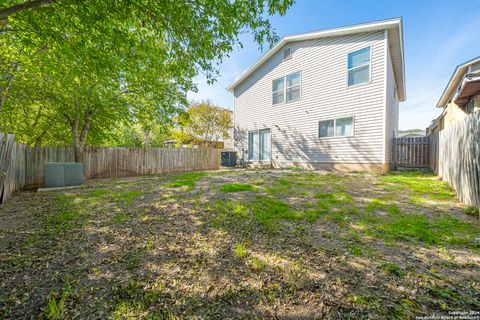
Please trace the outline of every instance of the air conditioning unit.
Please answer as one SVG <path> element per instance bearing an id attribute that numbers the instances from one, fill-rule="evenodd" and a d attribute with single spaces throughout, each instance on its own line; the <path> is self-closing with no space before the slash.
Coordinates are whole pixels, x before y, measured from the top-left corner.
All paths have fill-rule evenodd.
<path id="1" fill-rule="evenodd" d="M 235 167 L 236 163 L 236 152 L 234 151 L 229 151 L 227 152 L 221 152 L 221 164 L 222 166 L 231 167 Z"/>
<path id="2" fill-rule="evenodd" d="M 44 170 L 44 178 L 45 188 L 57 188 L 66 187 L 79 186 L 83 185 L 84 181 L 83 168 L 83 163 L 67 162 L 49 162 L 45 163 Z"/>

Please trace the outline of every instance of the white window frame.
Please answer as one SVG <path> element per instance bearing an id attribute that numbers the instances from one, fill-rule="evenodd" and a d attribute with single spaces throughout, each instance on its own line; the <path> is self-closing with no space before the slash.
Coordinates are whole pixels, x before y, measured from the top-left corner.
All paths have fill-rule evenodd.
<path id="1" fill-rule="evenodd" d="M 355 136 L 355 117 L 356 116 L 353 115 L 349 116 L 342 116 L 340 117 L 327 119 L 318 121 L 318 131 L 317 135 L 319 139 L 323 139 L 342 138 L 346 138 Z M 352 134 L 350 135 L 342 135 L 340 136 L 336 135 L 336 124 L 337 120 L 344 119 L 346 118 L 352 118 Z M 321 137 L 320 134 L 320 123 L 322 122 L 331 121 L 333 120 L 334 122 L 333 131 L 334 135 L 332 136 Z"/>
<path id="2" fill-rule="evenodd" d="M 294 102 L 299 101 L 302 99 L 302 71 L 298 70 L 282 77 L 277 78 L 272 80 L 272 89 L 271 93 L 272 105 L 278 105 L 290 103 Z M 287 101 L 287 85 L 286 78 L 297 73 L 299 74 L 299 83 L 298 85 L 300 90 L 298 99 Z M 284 98 L 283 102 L 275 103 L 273 101 L 273 97 L 274 93 L 282 92 L 280 90 L 278 91 L 273 91 L 273 82 L 279 80 L 283 78 L 283 94 Z M 296 86 L 292 86 L 288 88 L 291 88 Z"/>
<path id="3" fill-rule="evenodd" d="M 346 87 L 349 88 L 353 88 L 359 86 L 366 85 L 371 83 L 372 75 L 372 66 L 371 68 L 372 62 L 372 55 L 373 47 L 374 46 L 370 45 L 362 48 L 351 51 L 347 53 L 346 58 Z M 369 67 L 369 77 L 368 81 L 357 84 L 349 85 L 349 71 L 357 69 L 365 66 L 368 65 Z M 360 51 L 367 48 L 369 48 L 369 62 L 352 68 L 349 68 L 348 61 L 349 55 L 358 51 Z"/>
<path id="4" fill-rule="evenodd" d="M 285 81 L 285 77 L 281 77 L 272 80 L 272 91 L 271 93 L 272 105 L 279 105 L 285 103 L 286 99 L 286 92 L 285 85 L 286 85 Z M 278 80 L 279 80 L 282 79 L 283 81 L 283 89 L 281 90 L 273 91 L 273 83 Z M 283 101 L 281 102 L 274 103 L 274 98 L 273 98 L 275 93 L 278 93 L 281 92 L 283 93 Z"/>
<path id="5" fill-rule="evenodd" d="M 272 158 L 272 129 L 270 128 L 260 128 L 262 129 L 248 130 L 247 135 L 247 148 L 248 146 L 247 153 L 247 160 L 249 161 L 266 162 L 270 162 Z M 264 130 L 268 130 L 266 129 L 270 130 L 270 159 L 266 160 L 260 160 L 260 131 Z M 258 154 L 258 159 L 251 159 L 250 156 L 250 147 L 249 143 L 250 139 L 249 139 L 251 131 L 252 132 L 257 132 L 259 141 L 258 144 L 258 149 L 259 147 Z"/>

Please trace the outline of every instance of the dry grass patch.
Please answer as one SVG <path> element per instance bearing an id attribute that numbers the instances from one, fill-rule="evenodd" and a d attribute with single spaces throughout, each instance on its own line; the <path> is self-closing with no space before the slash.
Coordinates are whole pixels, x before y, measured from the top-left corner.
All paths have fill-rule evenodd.
<path id="1" fill-rule="evenodd" d="M 0 318 L 57 318 L 168 319 L 199 318 L 206 319 L 311 318 L 320 316 L 327 319 L 392 318 L 409 318 L 451 310 L 479 310 L 478 298 L 480 271 L 480 223 L 471 215 L 473 211 L 455 200 L 453 190 L 430 174 L 405 172 L 382 175 L 363 173 L 346 174 L 295 170 L 195 172 L 133 178 L 90 181 L 84 189 L 47 193 L 20 192 L 0 210 L 0 279 Z"/>

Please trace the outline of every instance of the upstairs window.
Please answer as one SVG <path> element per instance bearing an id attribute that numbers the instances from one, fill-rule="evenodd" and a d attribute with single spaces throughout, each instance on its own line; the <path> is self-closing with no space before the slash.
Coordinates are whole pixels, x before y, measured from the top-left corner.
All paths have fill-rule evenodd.
<path id="1" fill-rule="evenodd" d="M 297 72 L 286 76 L 286 98 L 287 102 L 299 100 L 300 98 L 300 72 Z"/>
<path id="2" fill-rule="evenodd" d="M 285 85 L 284 77 L 272 81 L 273 102 L 274 106 L 276 104 L 283 103 L 285 99 L 284 97 Z"/>
<path id="3" fill-rule="evenodd" d="M 286 49 L 285 49 L 283 53 L 284 53 L 283 57 L 283 61 L 286 61 L 291 59 L 292 57 L 291 50 L 292 49 L 288 48 Z"/>
<path id="4" fill-rule="evenodd" d="M 371 51 L 371 47 L 367 47 L 348 54 L 348 86 L 352 86 L 370 82 L 370 69 Z"/>
<path id="5" fill-rule="evenodd" d="M 300 70 L 284 77 L 276 79 L 272 81 L 272 101 L 274 105 L 286 102 L 291 102 L 295 101 L 300 100 L 301 94 L 301 75 Z"/>
<path id="6" fill-rule="evenodd" d="M 354 116 L 348 117 L 328 120 L 319 122 L 319 138 L 328 137 L 332 137 L 353 136 L 354 134 L 353 126 L 354 124 Z"/>

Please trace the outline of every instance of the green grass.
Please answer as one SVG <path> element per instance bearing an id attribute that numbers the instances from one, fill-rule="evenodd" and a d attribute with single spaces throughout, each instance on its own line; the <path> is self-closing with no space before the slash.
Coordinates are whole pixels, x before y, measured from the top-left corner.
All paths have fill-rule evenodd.
<path id="1" fill-rule="evenodd" d="M 264 196 L 256 196 L 247 206 L 253 214 L 257 222 L 265 228 L 272 231 L 276 231 L 280 227 L 279 220 L 285 220 L 296 221 L 301 219 L 301 215 L 284 202 L 278 199 L 270 197 Z"/>
<path id="2" fill-rule="evenodd" d="M 443 199 L 450 195 L 451 189 L 444 183 L 437 180 L 432 174 L 415 172 L 396 173 L 378 177 L 382 183 L 395 188 L 379 197 L 370 199 L 366 202 L 360 202 L 346 191 L 346 184 L 336 185 L 339 179 L 333 184 L 334 177 L 330 175 L 321 175 L 305 172 L 284 174 L 277 180 L 273 180 L 271 189 L 264 188 L 267 194 L 258 193 L 256 197 L 250 197 L 248 201 L 226 200 L 216 200 L 211 208 L 216 213 L 215 220 L 217 225 L 251 228 L 252 220 L 267 232 L 277 232 L 282 229 L 286 221 L 296 224 L 307 222 L 313 223 L 319 219 L 325 219 L 336 222 L 341 227 L 347 229 L 355 225 L 362 236 L 381 238 L 390 243 L 397 241 L 422 242 L 428 245 L 460 245 L 478 249 L 480 244 L 474 240 L 479 237 L 477 228 L 461 220 L 444 214 L 432 217 L 416 212 L 401 210 L 395 193 L 406 190 L 416 196 L 420 192 L 424 197 Z M 283 200 L 286 189 L 299 189 L 311 188 L 305 195 L 313 194 L 317 202 L 304 203 L 301 207 L 291 205 Z M 254 188 L 248 184 L 226 184 L 225 191 Z M 355 245 L 348 248 L 350 254 L 357 256 L 363 253 L 362 245 Z M 294 196 L 302 198 L 303 194 L 297 190 Z M 326 188 L 333 191 L 325 192 Z"/>
<path id="3" fill-rule="evenodd" d="M 98 190 L 93 190 L 88 193 L 88 197 L 95 198 L 103 197 L 104 196 L 113 194 L 112 193 L 112 191 L 107 189 L 96 189 Z"/>
<path id="4" fill-rule="evenodd" d="M 44 315 L 47 319 L 58 320 L 66 318 L 66 308 L 65 304 L 67 300 L 71 294 L 72 288 L 71 290 L 71 285 L 68 279 L 65 284 L 61 291 L 62 292 L 57 292 L 51 291 L 47 298 L 47 305 L 44 311 Z"/>
<path id="5" fill-rule="evenodd" d="M 21 235 L 6 257 L 1 271 L 7 275 L 23 275 L 6 279 L 13 294 L 0 313 L 9 318 L 19 314 L 28 302 L 27 294 L 43 301 L 43 307 L 29 312 L 42 318 L 59 319 L 75 316 L 75 308 L 101 310 L 106 317 L 114 319 L 162 319 L 223 317 L 236 318 L 239 314 L 222 312 L 231 308 L 263 308 L 270 314 L 272 306 L 304 305 L 314 311 L 318 290 L 335 286 L 346 287 L 349 295 L 338 295 L 333 302 L 340 308 L 339 315 L 352 311 L 359 318 L 411 318 L 421 308 L 426 312 L 444 309 L 478 308 L 478 284 L 469 281 L 476 268 L 474 260 L 480 251 L 479 222 L 466 214 L 475 215 L 477 211 L 463 206 L 450 197 L 451 190 L 431 174 L 409 173 L 383 175 L 359 174 L 319 174 L 306 171 L 289 172 L 244 171 L 228 178 L 238 183 L 223 183 L 221 179 L 209 179 L 210 173 L 186 173 L 134 180 L 129 184 L 93 182 L 83 189 L 57 194 L 42 195 L 48 210 L 38 210 L 36 230 Z M 42 267 L 50 256 L 61 261 L 65 247 L 76 257 L 81 257 L 82 265 L 59 264 L 60 269 L 46 268 L 46 279 L 27 279 L 29 269 Z M 75 272 L 75 277 L 92 276 L 88 280 L 76 283 L 74 292 L 57 288 L 59 277 L 66 272 Z M 108 248 L 118 244 L 114 251 L 101 252 L 106 258 L 99 261 L 97 242 Z M 99 294 L 92 307 L 85 305 L 94 288 Z M 260 284 L 253 289 L 239 286 L 237 279 Z M 317 284 L 316 274 L 330 273 Z M 349 288 L 355 276 L 364 280 Z M 184 194 L 195 187 L 201 178 L 203 187 Z M 108 285 L 101 279 L 109 272 Z M 450 277 L 454 267 L 461 271 Z M 460 251 L 466 262 L 457 259 Z M 424 254 L 430 259 L 416 259 Z"/>
<path id="6" fill-rule="evenodd" d="M 358 244 L 353 244 L 348 247 L 348 249 L 349 253 L 354 256 L 361 256 L 363 252 L 363 246 L 357 245 Z"/>
<path id="7" fill-rule="evenodd" d="M 234 248 L 235 257 L 236 255 L 238 258 L 242 258 L 246 257 L 247 253 L 247 251 L 246 247 L 244 243 L 237 243 Z"/>
<path id="8" fill-rule="evenodd" d="M 220 192 L 233 192 L 250 191 L 254 190 L 254 186 L 250 184 L 232 183 L 230 184 L 225 184 L 223 185 L 219 188 Z"/>
<path id="9" fill-rule="evenodd" d="M 45 310 L 45 315 L 47 319 L 57 320 L 66 318 L 65 317 L 65 303 L 63 294 L 60 298 L 58 298 L 54 297 L 57 295 L 52 292 L 49 296 L 48 298 L 48 302 L 46 312 Z"/>
<path id="10" fill-rule="evenodd" d="M 126 252 L 120 257 L 120 261 L 125 265 L 127 269 L 132 270 L 133 270 L 139 267 L 143 258 L 147 255 L 147 252 L 145 248 L 138 248 L 135 250 L 131 250 L 133 251 Z"/>
<path id="11" fill-rule="evenodd" d="M 470 206 L 465 209 L 465 214 L 475 217 L 479 217 L 479 208 L 474 207 Z"/>
<path id="12" fill-rule="evenodd" d="M 361 306 L 368 307 L 373 306 L 374 302 L 374 300 L 371 296 L 365 295 L 351 295 L 348 300 L 352 303 L 356 305 Z"/>
<path id="13" fill-rule="evenodd" d="M 211 221 L 211 226 L 216 227 L 234 227 L 242 226 L 245 220 L 249 218 L 249 212 L 247 207 L 242 203 L 232 200 L 227 200 L 219 199 L 210 201 L 207 205 L 205 209 L 215 214 Z"/>
<path id="14" fill-rule="evenodd" d="M 176 316 L 172 311 L 167 308 L 159 306 L 158 303 L 162 298 L 164 293 L 162 288 L 158 288 L 157 290 L 145 289 L 142 284 L 142 281 L 130 279 L 126 287 L 117 287 L 113 290 L 119 299 L 115 304 L 114 310 L 109 317 L 111 319 L 116 319 L 121 320 L 130 319 L 132 320 L 141 318 L 154 320 L 176 320 L 181 318 Z"/>
<path id="15" fill-rule="evenodd" d="M 121 224 L 128 221 L 131 217 L 125 212 L 123 211 L 119 211 L 121 212 L 116 212 L 113 217 L 112 216 L 111 222 L 115 224 Z"/>
<path id="16" fill-rule="evenodd" d="M 400 277 L 403 277 L 405 273 L 404 272 L 399 265 L 396 264 L 392 262 L 383 262 L 381 265 L 381 269 L 385 271 L 386 273 Z"/>
<path id="17" fill-rule="evenodd" d="M 144 194 L 143 191 L 116 191 L 118 192 L 113 192 L 112 194 L 114 198 L 127 203 L 131 202 L 138 197 Z"/>
<path id="18" fill-rule="evenodd" d="M 438 181 L 433 173 L 428 173 L 416 171 L 407 171 L 405 172 L 393 172 L 383 176 L 381 176 L 379 180 L 390 188 L 390 190 L 399 192 L 407 190 L 413 192 L 417 198 L 420 196 L 428 196 L 428 198 L 437 200 L 446 199 L 455 199 L 455 194 L 453 190 L 447 183 L 448 182 Z"/>
<path id="19" fill-rule="evenodd" d="M 80 226 L 82 223 L 83 215 L 79 211 L 74 209 L 67 210 L 58 212 L 54 212 L 49 215 L 47 219 L 47 227 L 54 230 L 58 232 L 64 231 L 68 231 Z"/>
<path id="20" fill-rule="evenodd" d="M 144 194 L 144 192 L 139 190 L 123 190 L 97 189 L 95 190 L 90 190 L 84 194 L 64 194 L 57 196 L 57 201 L 64 205 L 80 205 L 84 207 L 90 205 L 95 205 L 109 200 L 112 198 L 118 200 L 122 202 L 129 203 L 138 197 Z"/>
<path id="21" fill-rule="evenodd" d="M 478 234 L 478 229 L 468 223 L 453 217 L 448 217 L 428 218 L 427 216 L 419 214 L 406 214 L 398 215 L 398 214 L 379 221 L 371 226 L 380 232 L 379 236 L 390 239 L 409 241 L 415 240 L 423 242 L 430 245 L 461 245 L 473 248 L 479 248 L 479 244 L 474 241 Z"/>
<path id="22" fill-rule="evenodd" d="M 250 260 L 252 267 L 255 271 L 260 271 L 264 270 L 267 266 L 267 264 L 263 261 L 259 259 L 256 257 L 252 257 Z"/>
<path id="23" fill-rule="evenodd" d="M 197 180 L 208 175 L 208 173 L 206 172 L 188 172 L 176 176 L 174 177 L 174 181 L 167 184 L 170 187 L 178 188 L 179 187 L 186 187 L 187 189 L 191 189 L 195 187 Z"/>

